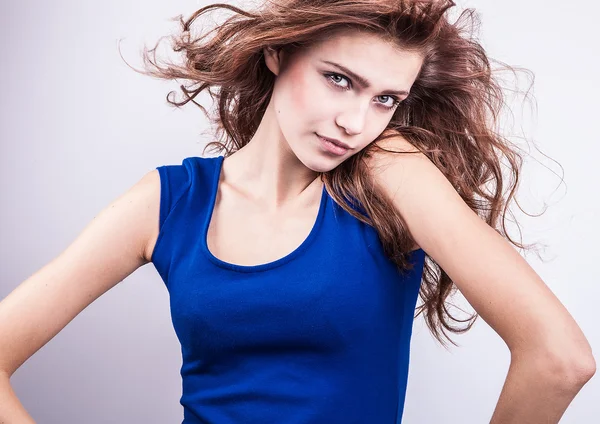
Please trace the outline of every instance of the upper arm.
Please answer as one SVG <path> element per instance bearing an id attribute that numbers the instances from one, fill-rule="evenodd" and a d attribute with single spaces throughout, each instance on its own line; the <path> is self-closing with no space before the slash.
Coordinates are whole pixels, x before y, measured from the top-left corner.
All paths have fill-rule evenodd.
<path id="1" fill-rule="evenodd" d="M 17 368 L 52 338 L 89 304 L 147 262 L 146 253 L 153 233 L 157 232 L 160 190 L 158 171 L 154 170 L 149 172 L 127 191 L 112 202 L 93 218 L 73 242 L 55 258 L 24 281 L 0 302 L 0 370 L 12 375 Z"/>
<path id="2" fill-rule="evenodd" d="M 582 358 L 581 352 L 589 352 L 589 345 L 579 328 L 568 312 L 536 273 L 514 248 L 467 205 L 441 171 L 424 154 L 375 154 L 372 163 L 375 182 L 386 192 L 405 221 L 411 235 L 421 248 L 446 272 L 479 315 L 502 337 L 513 354 L 517 351 L 543 347 L 544 352 L 556 354 L 558 358 Z M 398 137 L 391 141 L 405 151 L 416 150 L 405 140 Z"/>

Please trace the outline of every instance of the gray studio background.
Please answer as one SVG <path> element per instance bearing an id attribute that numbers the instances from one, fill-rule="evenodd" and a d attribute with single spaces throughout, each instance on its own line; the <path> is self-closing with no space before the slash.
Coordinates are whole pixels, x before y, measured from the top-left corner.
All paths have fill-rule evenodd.
<path id="1" fill-rule="evenodd" d="M 123 37 L 122 52 L 130 64 L 140 67 L 138 49 L 179 28 L 169 18 L 182 14 L 187 17 L 207 1 L 108 0 L 98 3 L 69 0 L 0 2 L 0 65 L 0 299 L 66 248 L 100 210 L 135 183 L 145 173 L 162 164 L 180 164 L 183 158 L 201 154 L 208 122 L 193 104 L 180 111 L 166 105 L 166 92 L 179 86 L 174 82 L 163 82 L 135 73 L 118 57 L 117 40 Z M 598 107 L 600 95 L 597 23 L 600 6 L 590 0 L 577 3 L 576 9 L 564 1 L 472 0 L 458 5 L 477 7 L 483 21 L 480 35 L 490 56 L 532 70 L 536 77 L 534 91 L 538 110 L 515 115 L 515 135 L 522 129 L 544 152 L 563 166 L 565 184 L 561 184 L 562 168 L 532 149 L 532 155 L 542 163 L 527 160 L 519 199 L 527 212 L 540 213 L 546 201 L 550 208 L 539 219 L 517 214 L 526 242 L 541 242 L 547 245 L 542 261 L 531 253 L 526 258 L 581 325 L 600 361 L 600 331 L 598 327 L 599 278 L 594 266 L 600 263 L 600 232 Z M 11 383 L 22 402 L 38 423 L 181 423 L 180 348 L 171 324 L 167 292 L 152 263 L 141 268 L 89 306 L 15 373 Z M 462 347 L 445 350 L 436 344 L 419 316 L 415 322 L 404 423 L 488 423 L 499 395 L 511 358 L 503 342 L 483 320 L 479 320 L 468 335 L 454 337 Z M 576 424 L 597 422 L 600 411 L 600 377 L 595 376 L 576 398 L 560 422 Z M 528 81 L 522 78 L 520 88 L 526 88 Z"/>

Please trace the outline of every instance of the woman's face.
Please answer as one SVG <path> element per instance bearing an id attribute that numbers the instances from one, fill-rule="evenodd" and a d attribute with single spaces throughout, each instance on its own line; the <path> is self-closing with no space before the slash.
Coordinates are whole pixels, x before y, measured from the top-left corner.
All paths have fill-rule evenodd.
<path id="1" fill-rule="evenodd" d="M 304 165 L 317 172 L 327 172 L 367 146 L 383 132 L 391 120 L 397 104 L 407 97 L 422 65 L 422 58 L 419 54 L 400 50 L 375 35 L 351 31 L 345 31 L 332 36 L 326 40 L 288 56 L 265 49 L 266 64 L 277 75 L 271 101 L 282 135 L 289 147 Z M 318 135 L 336 140 L 347 145 L 348 149 L 337 149 L 320 139 Z"/>

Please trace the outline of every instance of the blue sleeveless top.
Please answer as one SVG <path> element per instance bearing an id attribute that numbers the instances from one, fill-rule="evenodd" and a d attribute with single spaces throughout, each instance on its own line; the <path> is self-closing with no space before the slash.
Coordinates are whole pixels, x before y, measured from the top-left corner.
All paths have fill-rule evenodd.
<path id="1" fill-rule="evenodd" d="M 191 157 L 184 159 L 181 165 L 157 166 L 161 178 L 160 230 L 151 260 L 168 289 L 173 326 L 182 347 L 182 394 L 180 402 L 184 409 L 184 424 L 262 424 L 357 423 L 397 424 L 401 422 L 406 390 L 413 319 L 426 254 L 421 248 L 411 253 L 413 269 L 402 275 L 385 255 L 375 229 L 364 224 L 337 205 L 323 188 L 318 216 L 308 236 L 296 250 L 273 262 L 251 266 L 227 263 L 213 256 L 207 247 L 207 232 L 215 201 L 224 156 L 211 158 Z"/>

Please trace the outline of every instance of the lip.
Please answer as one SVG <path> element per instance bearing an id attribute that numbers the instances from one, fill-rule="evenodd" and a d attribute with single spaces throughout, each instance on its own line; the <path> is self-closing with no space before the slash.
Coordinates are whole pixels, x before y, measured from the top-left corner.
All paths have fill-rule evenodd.
<path id="1" fill-rule="evenodd" d="M 349 149 L 341 146 L 333 142 L 328 139 L 324 138 L 319 135 L 315 133 L 320 141 L 322 149 L 327 152 L 334 155 L 339 156 L 345 156 Z"/>
<path id="2" fill-rule="evenodd" d="M 351 147 L 344 143 L 336 139 L 325 137 L 317 133 L 318 136 L 323 139 L 339 146 L 347 150 L 351 150 Z"/>

